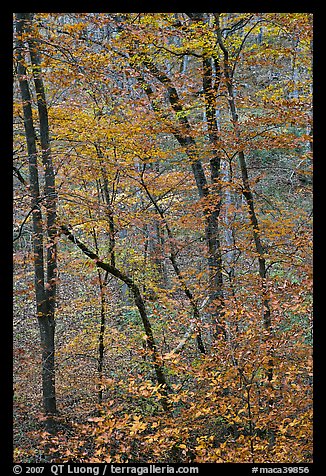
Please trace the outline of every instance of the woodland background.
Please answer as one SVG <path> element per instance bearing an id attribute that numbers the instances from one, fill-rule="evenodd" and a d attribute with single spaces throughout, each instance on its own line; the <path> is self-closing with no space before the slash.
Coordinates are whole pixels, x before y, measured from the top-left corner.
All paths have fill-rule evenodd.
<path id="1" fill-rule="evenodd" d="M 312 14 L 304 13 L 14 13 L 14 322 L 14 462 L 173 462 L 184 463 L 263 462 L 312 462 L 312 165 L 313 143 L 312 116 Z"/>

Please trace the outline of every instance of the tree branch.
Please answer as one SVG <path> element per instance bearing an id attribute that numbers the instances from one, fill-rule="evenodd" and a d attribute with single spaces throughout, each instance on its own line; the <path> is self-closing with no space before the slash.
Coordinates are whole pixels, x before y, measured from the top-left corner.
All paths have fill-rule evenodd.
<path id="1" fill-rule="evenodd" d="M 25 186 L 27 186 L 27 183 L 21 174 L 18 168 L 14 166 L 13 165 L 13 169 L 14 171 L 16 176 L 21 183 Z"/>
<path id="2" fill-rule="evenodd" d="M 87 256 L 96 262 L 96 266 L 108 272 L 125 283 L 129 287 L 133 294 L 136 306 L 140 314 L 146 335 L 148 347 L 150 351 L 157 380 L 162 387 L 163 396 L 162 403 L 163 408 L 167 411 L 170 406 L 167 397 L 167 391 L 169 388 L 165 376 L 162 363 L 158 355 L 156 343 L 153 334 L 151 324 L 148 317 L 144 301 L 138 287 L 130 277 L 111 264 L 103 262 L 96 253 L 92 251 L 84 244 L 80 240 L 74 236 L 70 229 L 65 225 L 61 225 L 61 232 L 73 243 Z"/>

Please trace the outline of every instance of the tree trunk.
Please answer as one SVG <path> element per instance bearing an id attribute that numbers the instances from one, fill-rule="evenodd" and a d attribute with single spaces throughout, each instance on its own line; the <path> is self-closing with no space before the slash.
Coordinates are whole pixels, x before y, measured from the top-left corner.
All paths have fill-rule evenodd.
<path id="1" fill-rule="evenodd" d="M 216 94 L 220 80 L 220 74 L 219 63 L 215 59 L 215 83 L 213 80 L 213 58 L 209 57 L 203 57 L 203 64 L 202 74 L 205 105 L 205 113 L 207 125 L 208 137 L 210 144 L 213 157 L 210 159 L 211 181 L 214 188 L 210 194 L 214 197 L 213 208 L 207 219 L 207 238 L 209 250 L 210 270 L 213 274 L 210 279 L 214 285 L 214 289 L 212 297 L 216 303 L 217 309 L 217 315 L 221 316 L 223 312 L 223 285 L 222 264 L 221 249 L 219 237 L 219 218 L 221 206 L 221 161 L 218 149 L 218 141 L 219 135 L 216 114 Z"/>
<path id="2" fill-rule="evenodd" d="M 142 297 L 139 289 L 132 279 L 117 268 L 108 263 L 105 263 L 100 260 L 97 254 L 88 249 L 82 242 L 75 237 L 67 227 L 63 225 L 61 229 L 70 241 L 76 245 L 90 258 L 95 261 L 98 267 L 105 270 L 113 276 L 121 280 L 128 286 L 132 293 L 134 298 L 135 304 L 138 309 L 146 335 L 147 345 L 150 352 L 157 381 L 160 386 L 161 384 L 162 398 L 162 405 L 165 411 L 169 410 L 170 406 L 168 398 L 168 391 L 169 387 L 164 372 L 163 365 L 159 356 L 150 321 L 148 317 L 144 301 Z"/>
<path id="3" fill-rule="evenodd" d="M 174 238 L 170 227 L 164 215 L 164 213 L 154 197 L 153 197 L 145 183 L 142 176 L 141 183 L 148 197 L 154 206 L 160 217 L 162 222 L 166 229 L 169 241 L 170 251 L 169 258 L 176 275 L 181 283 L 182 288 L 188 299 L 193 309 L 194 326 L 190 326 L 195 328 L 197 345 L 200 352 L 204 354 L 206 353 L 205 347 L 202 338 L 201 332 L 198 326 L 200 322 L 200 313 L 198 308 L 197 303 L 193 295 L 184 279 L 182 275 L 178 264 L 176 255 L 174 247 Z"/>
<path id="4" fill-rule="evenodd" d="M 250 184 L 245 156 L 243 150 L 238 150 L 238 156 L 242 180 L 242 192 L 247 204 L 254 242 L 258 257 L 259 271 L 259 275 L 261 279 L 262 293 L 263 320 L 264 328 L 266 332 L 266 340 L 271 336 L 271 314 L 270 303 L 267 295 L 266 282 L 266 271 L 267 269 L 265 255 L 265 251 L 260 236 L 259 226 L 254 204 L 254 200 Z M 223 53 L 224 61 L 223 65 L 225 79 L 228 92 L 228 102 L 233 125 L 237 139 L 240 141 L 240 133 L 238 121 L 238 116 L 236 106 L 231 73 L 229 62 L 229 57 L 228 52 L 224 45 L 219 24 L 219 14 L 215 14 L 217 26 L 217 35 L 218 43 Z M 268 381 L 273 379 L 273 366 L 272 359 L 270 359 L 267 372 Z"/>
<path id="5" fill-rule="evenodd" d="M 44 239 L 43 220 L 40 204 L 43 198 L 40 194 L 37 158 L 36 135 L 33 120 L 31 102 L 31 96 L 27 79 L 27 74 L 24 57 L 24 44 L 22 40 L 22 35 L 30 30 L 28 23 L 32 21 L 32 14 L 26 13 L 16 13 L 17 51 L 17 70 L 23 108 L 25 132 L 29 165 L 29 186 L 32 198 L 31 205 L 33 209 L 32 217 L 33 229 L 34 275 L 37 315 L 40 333 L 42 356 L 42 382 L 43 404 L 45 413 L 48 417 L 47 422 L 47 429 L 53 432 L 53 421 L 51 417 L 56 413 L 55 371 L 54 364 L 54 314 L 56 290 L 56 269 L 57 271 L 55 228 L 56 203 L 54 183 L 54 177 L 49 144 L 47 113 L 43 84 L 41 79 L 39 61 L 35 52 L 30 45 L 30 53 L 37 97 L 43 162 L 45 177 L 45 193 L 47 216 L 46 229 L 49 240 L 49 245 L 47 255 L 47 281 L 45 286 L 45 260 L 43 250 Z"/>
<path id="6" fill-rule="evenodd" d="M 98 268 L 98 275 L 100 291 L 101 299 L 101 311 L 100 328 L 98 344 L 98 368 L 97 366 L 98 373 L 99 383 L 98 398 L 98 402 L 100 406 L 103 401 L 103 368 L 105 347 L 104 340 L 106 325 L 106 317 L 105 310 L 106 306 L 105 291 L 106 285 L 105 280 L 102 279 L 101 273 Z"/>
<path id="7" fill-rule="evenodd" d="M 185 150 L 190 162 L 200 198 L 209 198 L 212 196 L 202 163 L 198 158 L 197 144 L 192 136 L 190 124 L 183 110 L 183 105 L 175 88 L 172 84 L 170 79 L 151 62 L 144 60 L 143 64 L 150 71 L 152 75 L 166 87 L 167 94 L 169 102 L 176 116 L 177 124 L 173 132 L 176 139 Z M 203 212 L 205 220 L 205 239 L 208 251 L 208 260 L 210 301 L 216 304 L 215 310 L 213 313 L 213 323 L 215 332 L 218 333 L 221 328 L 221 317 L 223 306 L 223 291 L 222 266 L 218 224 L 218 219 L 220 207 L 219 196 L 212 212 L 209 208 L 204 208 Z M 215 156 L 210 160 L 211 172 L 211 177 L 214 182 L 219 176 L 219 157 Z M 142 86 L 149 98 L 152 102 L 154 109 L 158 109 L 152 98 L 153 92 L 149 84 L 141 79 Z"/>

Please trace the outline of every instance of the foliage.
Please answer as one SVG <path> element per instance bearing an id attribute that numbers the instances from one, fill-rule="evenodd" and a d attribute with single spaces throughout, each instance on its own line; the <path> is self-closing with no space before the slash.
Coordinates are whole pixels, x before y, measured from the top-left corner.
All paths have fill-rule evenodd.
<path id="1" fill-rule="evenodd" d="M 40 406 L 41 374 L 33 286 L 33 245 L 28 164 L 23 126 L 23 112 L 15 75 L 14 104 L 14 277 L 15 461 L 144 462 L 221 463 L 225 462 L 286 463 L 312 462 L 312 182 L 312 108 L 311 99 L 312 21 L 308 13 L 225 13 L 221 14 L 149 13 L 36 13 L 22 44 L 33 39 L 42 57 L 41 70 L 46 92 L 57 196 L 58 292 L 56 304 L 56 388 L 59 410 L 56 435 L 43 432 Z M 212 299 L 212 261 L 220 252 L 223 297 Z M 242 152 L 259 228 L 254 228 L 243 179 L 243 164 L 238 159 Z M 37 116 L 36 94 L 32 81 L 33 68 L 24 49 L 27 79 L 32 93 L 32 112 Z M 44 174 L 38 137 L 38 171 L 42 191 L 38 206 L 43 211 Z M 217 216 L 214 232 L 215 252 L 210 245 L 208 227 L 211 216 Z M 268 330 L 264 316 L 266 302 L 271 310 L 271 325 Z M 167 384 L 164 388 L 157 380 L 157 370 L 164 372 Z M 198 176 L 199 165 L 207 184 L 200 190 Z M 220 169 L 214 177 L 213 163 L 218 156 Z M 73 237 L 68 241 L 62 230 L 69 229 Z M 142 302 L 149 324 L 139 312 Z M 266 265 L 265 276 L 260 272 L 263 259 Z M 264 250 L 257 249 L 257 236 Z"/>

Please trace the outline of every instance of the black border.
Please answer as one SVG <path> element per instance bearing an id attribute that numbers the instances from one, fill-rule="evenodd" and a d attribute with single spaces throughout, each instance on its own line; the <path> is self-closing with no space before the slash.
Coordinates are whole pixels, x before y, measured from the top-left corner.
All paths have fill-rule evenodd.
<path id="1" fill-rule="evenodd" d="M 322 246 L 323 240 L 322 218 L 323 202 L 322 188 L 323 184 L 322 164 L 325 159 L 321 149 L 321 136 L 324 128 L 321 102 L 322 96 L 322 66 L 321 56 L 323 52 L 321 43 L 324 36 L 321 2 L 284 2 L 274 0 L 269 2 L 235 2 L 229 1 L 221 5 L 219 2 L 201 2 L 197 5 L 178 1 L 157 3 L 112 1 L 99 3 L 94 2 L 88 6 L 84 2 L 76 7 L 58 2 L 53 5 L 34 2 L 30 5 L 24 4 L 23 8 L 37 12 L 84 11 L 133 12 L 133 11 L 160 12 L 192 11 L 201 10 L 213 11 L 221 9 L 233 12 L 248 12 L 252 11 L 273 12 L 289 12 L 312 13 L 314 17 L 314 92 L 313 96 L 314 108 L 314 244 L 314 412 L 314 463 L 300 465 L 309 467 L 309 474 L 320 474 L 323 460 L 323 437 L 322 412 L 324 405 L 321 371 L 325 357 L 322 352 L 324 337 L 322 332 L 323 308 L 320 298 L 324 289 L 322 280 L 323 274 L 322 260 L 323 252 Z M 0 456 L 0 469 L 9 469 L 2 474 L 12 474 L 13 439 L 12 434 L 13 419 L 12 388 L 13 384 L 12 325 L 12 303 L 13 275 L 11 238 L 12 234 L 13 187 L 11 166 L 12 140 L 12 12 L 8 13 L 2 8 L 1 34 L 3 37 L 1 43 L 2 100 L 3 106 L 0 117 L 2 121 L 1 134 L 1 171 L 0 178 L 1 208 L 0 287 L 0 315 L 2 319 L 1 367 L 0 388 L 1 403 L 0 422 L 1 439 Z M 188 465 L 199 467 L 199 475 L 216 471 L 219 475 L 228 474 L 251 474 L 252 464 L 238 463 L 214 464 L 213 463 Z M 291 464 L 266 464 L 266 467 L 280 468 Z M 13 4 L 13 11 L 19 10 L 21 6 Z M 253 466 L 261 467 L 265 465 L 258 464 Z M 42 474 L 51 474 L 49 471 Z M 293 466 L 299 466 L 299 462 Z"/>

